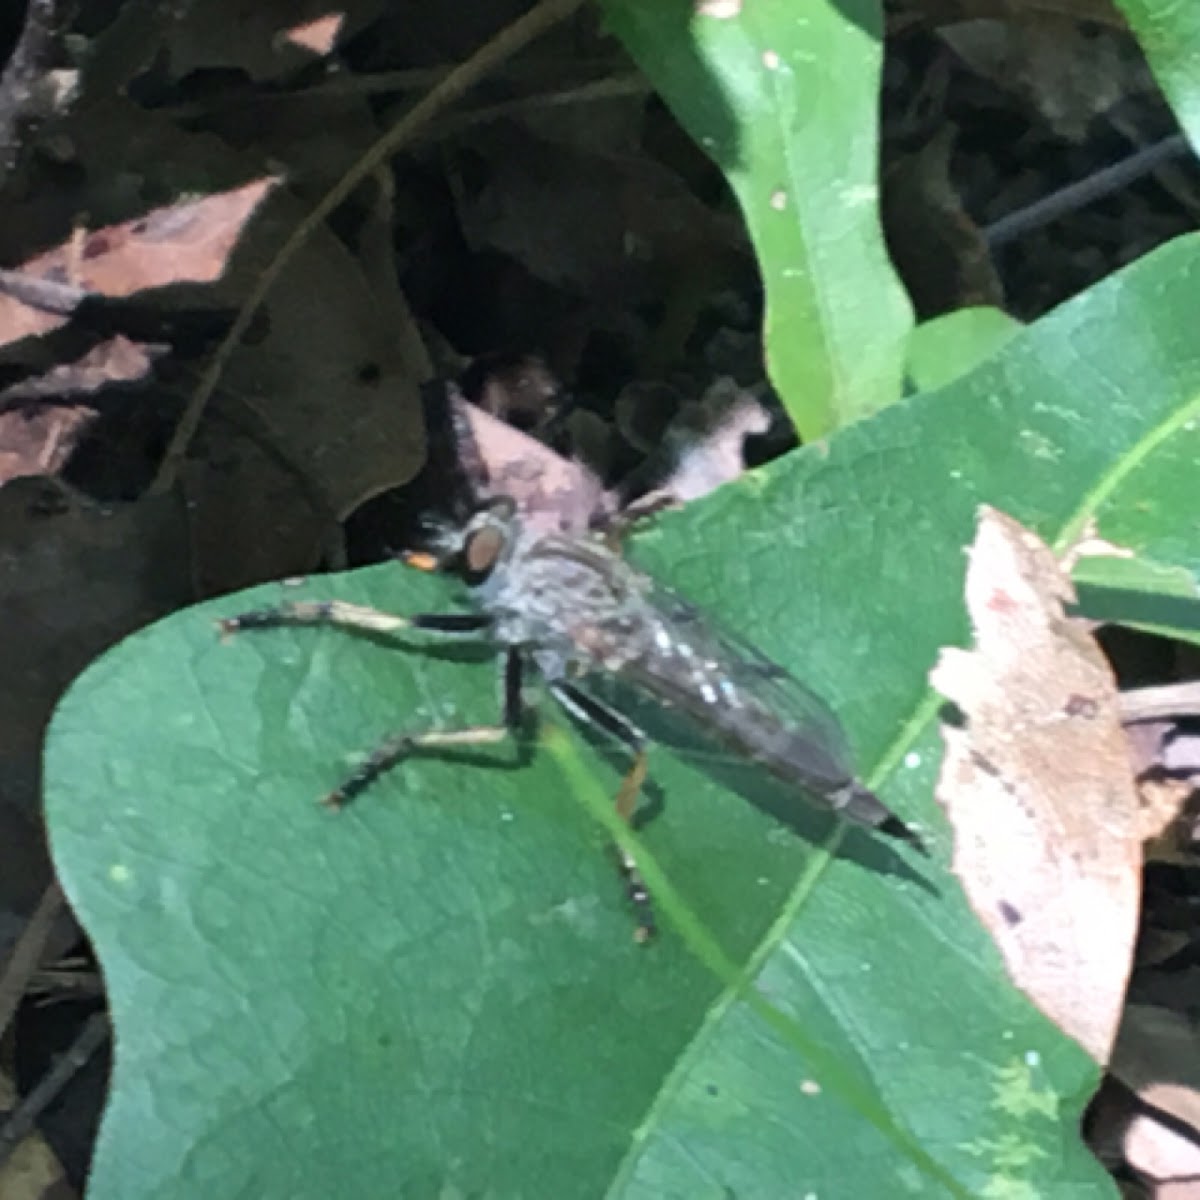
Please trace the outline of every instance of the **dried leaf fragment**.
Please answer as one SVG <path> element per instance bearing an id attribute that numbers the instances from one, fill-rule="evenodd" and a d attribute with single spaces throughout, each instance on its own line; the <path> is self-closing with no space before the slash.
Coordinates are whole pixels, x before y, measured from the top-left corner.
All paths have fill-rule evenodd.
<path id="1" fill-rule="evenodd" d="M 997 942 L 1014 983 L 1099 1062 L 1106 1062 L 1116 1033 L 1131 960 L 1139 908 L 1141 860 L 1138 802 L 1111 669 L 1082 623 L 1064 615 L 1064 604 L 1074 601 L 1073 588 L 1048 547 L 1009 516 L 983 506 L 967 575 L 966 599 L 975 635 L 975 650 L 944 649 L 930 679 L 966 716 L 966 728 L 943 728 L 947 752 L 937 793 L 955 829 L 954 867 L 974 909 Z"/>
<path id="2" fill-rule="evenodd" d="M 731 378 L 721 378 L 708 388 L 700 400 L 684 406 L 664 432 L 659 453 L 648 462 L 647 469 L 660 475 L 649 496 L 684 505 L 702 497 L 737 478 L 745 471 L 744 447 L 747 436 L 767 433 L 771 424 L 770 414 L 752 393 L 741 388 Z"/>
<path id="3" fill-rule="evenodd" d="M 616 500 L 584 464 L 563 457 L 525 433 L 464 400 L 455 390 L 450 399 L 457 454 L 478 500 L 503 495 L 513 498 L 528 525 L 543 531 L 582 533 L 615 512 Z"/>
<path id="4" fill-rule="evenodd" d="M 182 283 L 211 283 L 222 276 L 249 220 L 278 181 L 269 177 L 201 198 L 186 198 L 147 213 L 136 219 L 89 232 L 81 230 L 64 244 L 36 256 L 21 266 L 21 272 L 32 280 L 67 284 L 104 297 L 127 297 L 144 290 Z M 0 345 L 52 331 L 65 323 L 69 315 L 33 308 L 11 295 L 0 295 Z"/>
<path id="5" fill-rule="evenodd" d="M 282 32 L 280 39 L 320 57 L 330 54 L 336 46 L 338 37 L 345 23 L 345 13 L 330 13 L 296 25 Z"/>

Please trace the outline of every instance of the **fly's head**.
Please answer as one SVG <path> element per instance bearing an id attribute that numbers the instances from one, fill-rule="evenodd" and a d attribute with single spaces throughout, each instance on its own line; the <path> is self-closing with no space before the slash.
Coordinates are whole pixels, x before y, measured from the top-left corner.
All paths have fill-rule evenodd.
<path id="1" fill-rule="evenodd" d="M 458 575 L 469 587 L 476 588 L 485 584 L 496 570 L 508 562 L 520 533 L 521 528 L 514 501 L 507 497 L 497 497 L 484 504 L 462 525 L 435 524 L 431 528 L 431 557 L 412 555 L 409 560 L 418 566 L 424 566 Z"/>

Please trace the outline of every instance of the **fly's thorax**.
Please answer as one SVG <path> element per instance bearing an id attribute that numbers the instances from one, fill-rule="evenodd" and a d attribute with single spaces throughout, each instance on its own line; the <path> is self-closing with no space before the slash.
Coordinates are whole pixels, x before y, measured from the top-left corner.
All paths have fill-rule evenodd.
<path id="1" fill-rule="evenodd" d="M 617 670 L 616 658 L 638 652 L 639 617 L 648 581 L 598 541 L 521 533 L 490 575 L 474 591 L 475 600 L 494 620 L 494 636 L 504 644 L 529 646 L 542 673 L 554 678 L 580 674 L 597 669 Z"/>

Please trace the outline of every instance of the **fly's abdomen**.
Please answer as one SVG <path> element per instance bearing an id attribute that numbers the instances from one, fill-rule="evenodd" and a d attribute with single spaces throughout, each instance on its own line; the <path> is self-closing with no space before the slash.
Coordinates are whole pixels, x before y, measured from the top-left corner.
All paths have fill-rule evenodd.
<path id="1" fill-rule="evenodd" d="M 853 782 L 853 774 L 845 762 L 817 737 L 782 722 L 771 712 L 756 704 L 738 709 L 714 707 L 708 715 L 708 722 L 714 734 L 732 750 L 756 761 L 783 781 L 793 783 L 823 798 L 844 788 Z"/>
<path id="2" fill-rule="evenodd" d="M 820 740 L 804 731 L 773 720 L 771 713 L 760 711 L 748 717 L 746 711 L 718 713 L 711 721 L 711 728 L 730 748 L 756 761 L 782 781 L 804 790 L 846 819 L 874 828 L 883 828 L 920 843 L 870 789 L 857 780 L 847 763 Z"/>

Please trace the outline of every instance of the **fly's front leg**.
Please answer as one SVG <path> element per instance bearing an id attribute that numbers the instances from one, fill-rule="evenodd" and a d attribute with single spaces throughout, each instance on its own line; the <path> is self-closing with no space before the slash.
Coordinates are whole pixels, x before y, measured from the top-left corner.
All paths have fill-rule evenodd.
<path id="1" fill-rule="evenodd" d="M 430 730 L 418 733 L 400 733 L 389 736 L 371 751 L 351 776 L 322 799 L 322 804 L 339 810 L 369 787 L 385 773 L 415 753 L 471 746 L 496 744 L 520 733 L 525 715 L 522 686 L 524 662 L 518 650 L 509 649 L 502 660 L 501 671 L 503 706 L 501 723 L 453 730 Z"/>
<path id="2" fill-rule="evenodd" d="M 486 633 L 492 620 L 484 614 L 419 614 L 404 616 L 339 600 L 294 602 L 246 612 L 217 621 L 223 635 L 293 626 L 329 626 L 360 633 L 385 634 L 411 629 L 450 636 Z M 392 734 L 371 751 L 351 776 L 321 800 L 327 806 L 340 809 L 397 764 L 415 752 L 499 743 L 519 728 L 522 719 L 521 684 L 521 660 L 516 651 L 509 651 L 504 661 L 504 709 L 502 723 L 455 730 L 433 730 Z"/>
<path id="3" fill-rule="evenodd" d="M 218 621 L 218 627 L 223 635 L 290 626 L 329 626 L 365 633 L 389 633 L 410 629 L 453 635 L 485 632 L 491 624 L 490 618 L 483 614 L 419 614 L 403 616 L 368 607 L 337 600 L 288 603 L 235 615 Z"/>
<path id="4" fill-rule="evenodd" d="M 641 527 L 649 527 L 657 515 L 669 509 L 681 507 L 679 502 L 671 493 L 661 490 L 655 490 L 627 504 L 603 526 L 601 530 L 605 547 L 615 554 L 623 554 L 625 541 Z"/>
<path id="5" fill-rule="evenodd" d="M 615 803 L 617 813 L 627 824 L 631 823 L 647 771 L 646 736 L 623 716 L 568 683 L 557 682 L 550 685 L 551 694 L 571 715 L 584 724 L 600 730 L 623 744 L 633 755 L 633 761 L 619 788 Z M 651 897 L 634 859 L 617 844 L 614 848 L 629 899 L 635 911 L 637 923 L 634 939 L 642 944 L 648 942 L 656 935 L 657 929 Z"/>

